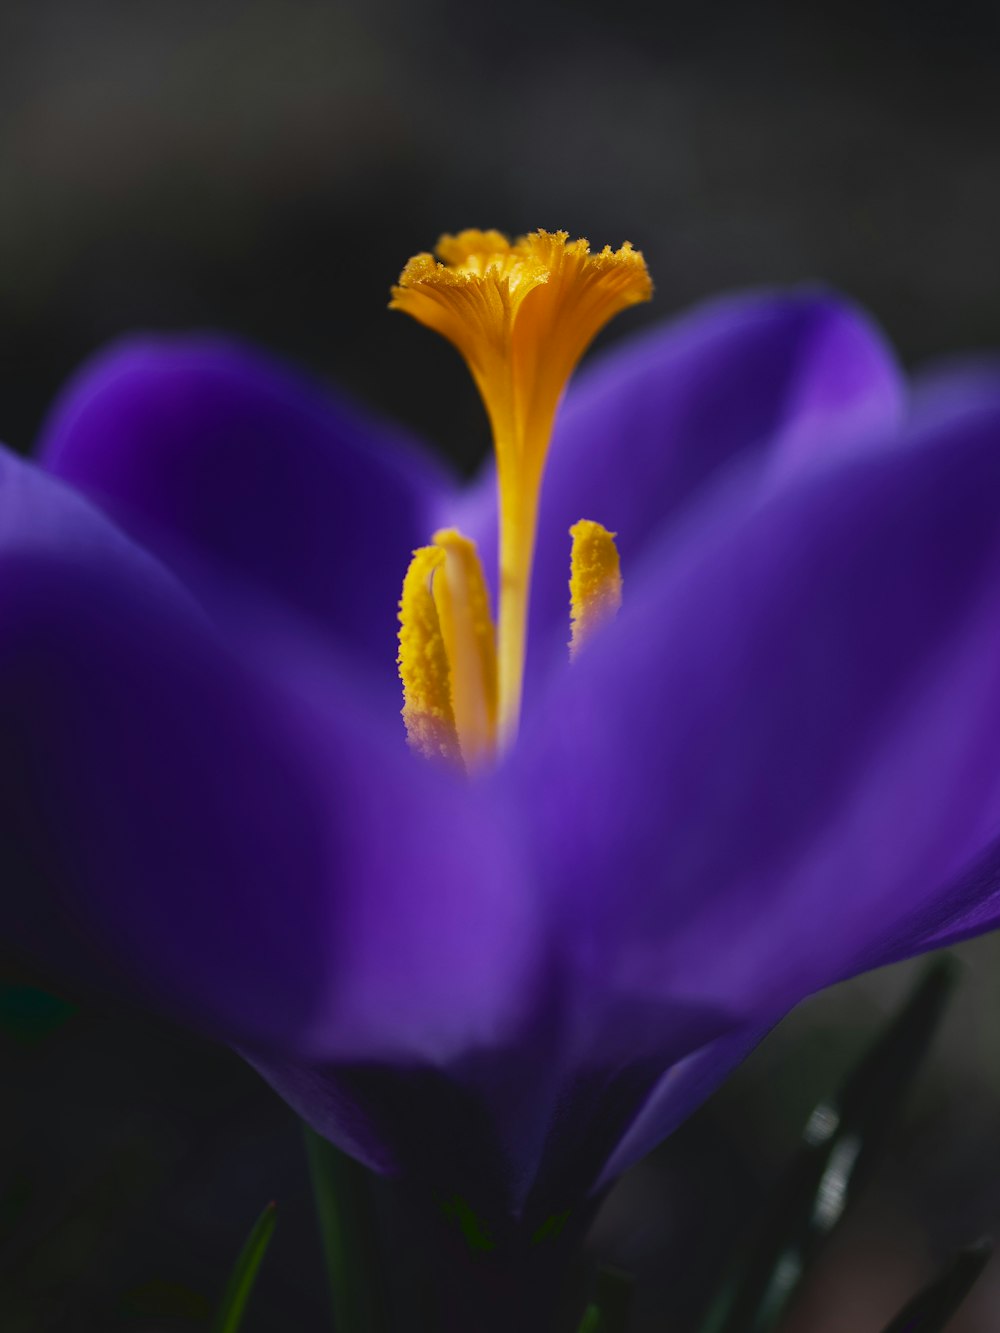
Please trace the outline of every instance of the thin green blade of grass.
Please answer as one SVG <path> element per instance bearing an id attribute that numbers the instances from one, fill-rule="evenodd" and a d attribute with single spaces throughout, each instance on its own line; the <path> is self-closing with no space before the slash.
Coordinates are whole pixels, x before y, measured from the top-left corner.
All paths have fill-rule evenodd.
<path id="1" fill-rule="evenodd" d="M 276 1205 L 272 1202 L 267 1205 L 258 1218 L 233 1268 L 210 1333 L 238 1333 L 263 1259 L 271 1241 L 276 1223 Z"/>
<path id="2" fill-rule="evenodd" d="M 380 1286 L 375 1220 L 369 1172 L 305 1125 L 307 1156 L 319 1224 L 329 1291 L 334 1333 L 384 1333 L 387 1327 L 386 1309 Z"/>

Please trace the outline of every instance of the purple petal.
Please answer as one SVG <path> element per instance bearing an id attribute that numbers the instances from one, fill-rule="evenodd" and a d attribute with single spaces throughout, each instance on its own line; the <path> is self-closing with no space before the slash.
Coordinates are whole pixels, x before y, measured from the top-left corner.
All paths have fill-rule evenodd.
<path id="1" fill-rule="evenodd" d="M 643 578 L 634 580 L 621 616 L 553 686 L 504 773 L 532 825 L 545 882 L 559 888 L 557 911 L 585 993 L 686 997 L 729 1010 L 736 1026 L 771 1022 L 801 996 L 852 970 L 890 958 L 928 926 L 981 910 L 996 880 L 975 875 L 1000 835 L 1000 773 L 994 747 L 1000 727 L 1000 520 L 1000 401 L 879 453 L 859 453 L 807 474 L 751 512 L 726 497 L 713 521 L 648 555 Z"/>
<path id="2" fill-rule="evenodd" d="M 807 291 L 776 295 L 752 295 L 717 302 L 632 339 L 599 359 L 572 385 L 558 419 L 543 488 L 532 601 L 528 680 L 542 676 L 549 654 L 563 655 L 568 634 L 569 527 L 581 518 L 595 519 L 617 533 L 625 581 L 638 576 L 647 546 L 665 524 L 738 466 L 773 485 L 831 454 L 882 439 L 900 420 L 903 398 L 900 374 L 885 341 L 861 312 L 829 294 Z M 478 541 L 495 583 L 496 519 L 492 470 L 468 498 L 458 520 Z"/>
<path id="3" fill-rule="evenodd" d="M 944 948 L 981 934 L 1000 928 L 1000 839 L 988 848 L 978 863 L 952 887 L 951 891 L 928 903 L 923 911 L 915 913 L 890 942 L 876 941 L 870 953 L 855 960 L 846 976 L 911 957 L 917 954 Z"/>
<path id="4" fill-rule="evenodd" d="M 624 1136 L 620 1139 L 597 1182 L 597 1189 L 609 1184 L 671 1134 L 714 1092 L 766 1034 L 767 1028 L 736 1031 L 719 1038 L 669 1068 L 639 1110 Z"/>
<path id="5" fill-rule="evenodd" d="M 912 419 L 924 424 L 948 420 L 994 400 L 1000 390 L 1000 359 L 995 355 L 978 354 L 947 358 L 923 368 L 913 381 L 910 395 L 909 414 Z"/>
<path id="6" fill-rule="evenodd" d="M 539 943 L 525 876 L 512 862 L 514 842 L 476 792 L 411 760 L 390 717 L 382 727 L 363 718 L 354 698 L 329 685 L 323 710 L 254 675 L 223 647 L 178 583 L 78 495 L 47 475 L 0 454 L 0 754 L 5 942 L 74 977 L 97 977 L 197 1026 L 256 1046 L 324 1058 L 354 1054 L 436 1061 L 498 1041 L 533 995 L 528 970 Z"/>
<path id="7" fill-rule="evenodd" d="M 398 431 L 373 422 L 340 397 L 241 345 L 207 337 L 148 338 L 115 346 L 84 368 L 64 393 L 42 434 L 43 465 L 90 495 L 130 531 L 192 581 L 196 570 L 231 581 L 306 618 L 309 624 L 352 645 L 396 698 L 394 653 L 395 609 L 410 550 L 427 539 L 434 524 L 432 511 L 452 489 L 444 475 Z"/>
<path id="8" fill-rule="evenodd" d="M 406 1178 L 437 1197 L 466 1190 L 473 1181 L 483 1204 L 496 1216 L 516 1214 L 541 1221 L 591 1194 L 610 1156 L 616 1162 L 624 1133 L 628 1152 L 643 1152 L 651 1146 L 650 1133 L 665 1122 L 663 1066 L 676 1062 L 668 1132 L 703 1099 L 749 1048 L 750 1040 L 740 1033 L 738 1055 L 728 1037 L 706 1048 L 732 1050 L 724 1070 L 718 1057 L 683 1059 L 719 1028 L 719 1016 L 688 1006 L 684 1013 L 670 1014 L 661 1007 L 658 1059 L 635 1059 L 635 1046 L 619 1032 L 614 1052 L 575 1051 L 565 1032 L 551 1026 L 552 1010 L 540 1006 L 515 1041 L 438 1069 L 413 1064 L 309 1064 L 247 1054 L 249 1059 L 278 1092 L 319 1132 L 374 1169 Z"/>

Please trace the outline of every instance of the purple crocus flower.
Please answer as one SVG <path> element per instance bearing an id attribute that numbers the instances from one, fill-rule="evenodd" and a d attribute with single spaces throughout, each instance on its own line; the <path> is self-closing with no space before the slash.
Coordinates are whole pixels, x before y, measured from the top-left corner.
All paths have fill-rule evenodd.
<path id="1" fill-rule="evenodd" d="M 892 355 L 865 316 L 830 294 L 807 290 L 725 299 L 619 344 L 580 375 L 558 415 L 541 498 L 523 707 L 517 744 L 475 780 L 410 753 L 403 739 L 394 659 L 397 599 L 410 551 L 444 523 L 475 537 L 494 582 L 497 518 L 493 470 L 466 490 L 399 431 L 256 352 L 218 337 L 146 338 L 118 344 L 85 367 L 53 408 L 35 465 L 0 456 L 0 749 L 7 942 L 62 976 L 111 987 L 235 1045 L 313 1127 L 359 1159 L 441 1205 L 457 1198 L 498 1251 L 577 1210 L 672 1130 L 798 999 L 836 980 L 996 926 L 1000 780 L 995 741 L 1000 712 L 1000 395 L 987 377 L 956 380 L 911 406 Z M 570 667 L 566 653 L 568 528 L 587 516 L 619 534 L 625 605 Z"/>

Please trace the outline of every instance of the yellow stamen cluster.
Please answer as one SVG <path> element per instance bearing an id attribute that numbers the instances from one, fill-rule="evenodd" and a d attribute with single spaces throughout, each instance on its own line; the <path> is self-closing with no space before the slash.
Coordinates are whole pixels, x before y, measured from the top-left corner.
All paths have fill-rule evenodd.
<path id="1" fill-rule="evenodd" d="M 435 532 L 432 545 L 415 550 L 404 581 L 399 610 L 400 631 L 397 660 L 404 691 L 403 716 L 410 745 L 425 758 L 442 759 L 474 772 L 494 755 L 496 727 L 496 656 L 494 630 L 484 576 L 474 543 L 453 529 Z"/>
<path id="2" fill-rule="evenodd" d="M 482 769 L 494 758 L 496 744 L 497 686 L 495 638 L 487 588 L 475 544 L 452 528 L 435 532 L 432 545 L 415 550 L 404 581 L 399 611 L 400 628 L 397 660 L 404 690 L 403 715 L 409 743 L 424 758 L 446 761 L 471 773 Z M 569 530 L 572 538 L 570 592 L 572 635 L 569 654 L 574 661 L 583 644 L 616 615 L 621 605 L 622 582 L 615 535 L 596 522 L 581 520 Z"/>
<path id="3" fill-rule="evenodd" d="M 451 340 L 465 358 L 490 417 L 497 463 L 500 519 L 499 554 L 499 618 L 496 648 L 484 578 L 472 543 L 453 530 L 436 533 L 433 546 L 416 551 L 402 591 L 399 662 L 409 740 L 421 753 L 455 759 L 474 769 L 515 740 L 520 716 L 530 584 L 541 481 L 558 402 L 574 368 L 596 334 L 620 309 L 649 298 L 653 290 L 642 254 L 629 244 L 591 254 L 587 240 L 570 240 L 567 232 L 538 231 L 511 241 L 498 231 L 469 230 L 440 238 L 435 255 L 419 253 L 405 266 L 389 303 Z M 571 583 L 573 622 L 572 652 L 618 609 L 622 591 L 613 536 L 592 522 L 575 525 Z"/>
<path id="4" fill-rule="evenodd" d="M 467 768 L 475 771 L 491 758 L 495 748 L 497 713 L 497 682 L 495 634 L 485 579 L 474 542 L 452 529 L 435 532 L 432 541 L 444 554 L 444 561 L 433 579 L 433 596 L 437 607 L 449 665 L 452 703 L 460 747 Z"/>
<path id="5" fill-rule="evenodd" d="M 622 602 L 622 584 L 619 555 L 614 541 L 615 535 L 598 523 L 588 520 L 580 520 L 569 530 L 572 538 L 570 590 L 571 608 L 571 634 L 570 649 L 571 659 L 575 659 L 582 646 L 605 624 L 616 616 Z"/>
<path id="6" fill-rule="evenodd" d="M 500 744 L 509 745 L 516 735 L 521 701 L 528 603 L 540 486 L 556 408 L 571 373 L 595 335 L 622 308 L 650 298 L 652 287 L 642 254 L 629 244 L 592 254 L 585 239 L 570 240 L 567 232 L 538 231 L 511 242 L 500 232 L 469 230 L 439 240 L 436 255 L 420 254 L 409 261 L 392 291 L 392 304 L 452 341 L 467 361 L 491 420 L 497 463 L 501 519 L 498 657 Z"/>
<path id="7" fill-rule="evenodd" d="M 449 665 L 438 610 L 432 594 L 433 573 L 444 564 L 445 553 L 433 545 L 415 550 L 404 580 L 399 607 L 400 632 L 397 661 L 404 690 L 403 716 L 409 742 L 416 751 L 428 759 L 442 759 L 461 766 L 462 761 L 451 696 Z"/>

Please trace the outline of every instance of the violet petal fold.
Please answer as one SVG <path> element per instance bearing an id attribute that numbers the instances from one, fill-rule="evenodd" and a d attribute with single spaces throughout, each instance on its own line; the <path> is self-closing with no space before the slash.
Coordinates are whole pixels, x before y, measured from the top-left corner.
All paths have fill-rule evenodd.
<path id="1" fill-rule="evenodd" d="M 528 683 L 543 674 L 547 656 L 564 652 L 568 631 L 569 527 L 582 517 L 597 520 L 616 533 L 626 581 L 639 574 L 645 550 L 660 528 L 738 466 L 753 473 L 742 480 L 749 491 L 754 476 L 774 484 L 830 454 L 880 441 L 900 422 L 904 389 L 892 352 L 865 315 L 838 297 L 808 289 L 798 293 L 758 294 L 720 300 L 628 340 L 593 361 L 571 386 L 559 414 L 544 481 L 532 597 Z M 493 472 L 489 468 L 465 501 L 457 523 L 476 537 L 495 586 L 496 522 Z"/>
<path id="2" fill-rule="evenodd" d="M 355 1055 L 433 1061 L 501 1041 L 532 997 L 530 968 L 538 943 L 527 875 L 511 861 L 501 819 L 461 782 L 422 770 L 399 740 L 391 718 L 383 728 L 362 717 L 348 695 L 320 707 L 253 676 L 217 640 L 208 622 L 174 578 L 64 484 L 0 451 L 0 846 L 3 850 L 3 940 L 67 976 L 115 988 L 221 1037 L 312 1059 Z"/>
<path id="3" fill-rule="evenodd" d="M 580 973 L 579 992 L 685 996 L 730 1010 L 734 1027 L 770 1023 L 802 996 L 850 972 L 935 941 L 948 921 L 980 912 L 995 882 L 995 846 L 1000 827 L 1000 776 L 993 739 L 1000 728 L 1000 521 L 1000 405 L 992 405 L 907 439 L 883 453 L 857 453 L 805 474 L 750 513 L 725 499 L 714 521 L 647 555 L 642 579 L 633 579 L 622 614 L 557 681 L 504 772 L 532 827 L 545 882 L 557 886 L 566 947 Z"/>
<path id="4" fill-rule="evenodd" d="M 736 1030 L 715 1040 L 668 1069 L 637 1113 L 632 1123 L 609 1158 L 597 1183 L 597 1187 L 608 1185 L 670 1135 L 710 1096 L 763 1038 L 768 1028 Z"/>
<path id="5" fill-rule="evenodd" d="M 398 694 L 394 663 L 395 609 L 410 550 L 426 540 L 452 483 L 398 428 L 376 423 L 343 397 L 254 350 L 218 337 L 146 337 L 114 346 L 83 368 L 58 400 L 42 435 L 41 456 L 44 467 L 76 485 L 191 581 L 200 567 L 295 612 L 363 657 L 394 697 Z"/>

